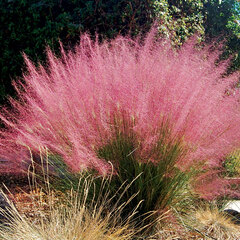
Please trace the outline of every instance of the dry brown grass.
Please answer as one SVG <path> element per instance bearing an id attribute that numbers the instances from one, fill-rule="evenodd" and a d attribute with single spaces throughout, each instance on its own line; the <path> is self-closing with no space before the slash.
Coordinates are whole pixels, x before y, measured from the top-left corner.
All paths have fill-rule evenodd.
<path id="1" fill-rule="evenodd" d="M 132 228 L 130 219 L 124 222 L 118 219 L 118 212 L 121 208 L 115 208 L 107 212 L 103 202 L 99 205 L 93 205 L 87 206 L 86 202 L 87 190 L 84 196 L 80 198 L 73 192 L 69 192 L 69 197 L 65 198 L 63 204 L 63 195 L 53 193 L 47 195 L 40 191 L 36 191 L 29 194 L 23 194 L 15 204 L 19 210 L 13 209 L 13 220 L 10 225 L 0 230 L 0 239 L 9 240 L 69 240 L 128 240 L 133 239 L 162 240 L 178 240 L 182 239 L 191 240 L 207 240 L 211 239 L 224 240 L 229 240 L 240 239 L 240 227 L 232 223 L 230 218 L 222 212 L 213 204 L 204 205 L 197 208 L 193 208 L 185 218 L 180 218 L 180 221 L 170 213 L 165 213 L 155 227 L 155 232 L 144 236 L 140 236 L 136 237 L 137 230 Z M 23 203 L 24 199 L 25 205 Z"/>
<path id="2" fill-rule="evenodd" d="M 25 194 L 26 201 L 23 203 L 22 198 L 16 199 L 15 205 L 11 211 L 12 216 L 6 216 L 9 220 L 9 224 L 5 226 L 0 227 L 0 239 L 9 240 L 65 240 L 127 240 L 132 239 L 136 231 L 130 228 L 131 220 L 130 218 L 123 221 L 119 218 L 119 213 L 124 206 L 119 206 L 113 209 L 108 209 L 104 197 L 91 204 L 87 204 L 87 199 L 89 184 L 92 184 L 86 181 L 84 188 L 80 194 L 72 191 L 67 195 L 62 195 L 60 196 L 53 192 L 49 192 L 44 195 L 43 191 L 35 192 L 31 192 L 29 195 Z"/>
<path id="3" fill-rule="evenodd" d="M 235 240 L 240 239 L 240 226 L 233 223 L 228 215 L 222 211 L 220 211 L 218 207 L 213 203 L 206 204 L 197 207 L 193 207 L 192 209 L 184 219 L 184 223 L 187 227 L 193 231 L 197 232 L 203 236 L 199 239 L 204 239 L 227 240 Z"/>
<path id="4" fill-rule="evenodd" d="M 240 239 L 240 227 L 232 223 L 230 219 L 220 211 L 215 205 L 211 203 L 196 207 L 189 207 L 189 213 L 185 216 L 173 214 L 173 211 L 165 212 L 155 223 L 154 231 L 148 232 L 147 226 L 143 231 L 141 237 L 139 234 L 140 230 L 135 228 L 132 217 L 123 221 L 120 217 L 120 213 L 124 207 L 124 204 L 110 209 L 109 198 L 114 196 L 99 196 L 90 203 L 87 202 L 90 187 L 93 182 L 93 178 L 85 179 L 84 188 L 78 192 L 70 191 L 66 194 L 50 190 L 48 187 L 44 191 L 35 185 L 31 187 L 30 193 L 26 192 L 16 193 L 12 196 L 15 204 L 12 211 L 13 218 L 10 216 L 10 225 L 0 228 L 0 239 L 9 240 L 93 240 L 128 240 L 132 239 L 159 240 L 175 240 L 214 239 L 221 240 Z M 47 178 L 46 185 L 49 186 Z"/>

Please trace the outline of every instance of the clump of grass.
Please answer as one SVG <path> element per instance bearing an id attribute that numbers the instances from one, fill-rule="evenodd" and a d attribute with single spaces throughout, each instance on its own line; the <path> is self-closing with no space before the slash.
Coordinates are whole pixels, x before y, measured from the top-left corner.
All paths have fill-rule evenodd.
<path id="1" fill-rule="evenodd" d="M 7 159 L 6 165 L 11 162 L 17 170 L 20 162 L 30 157 L 26 147 L 37 153 L 42 149 L 48 149 L 52 156 L 52 161 L 60 159 L 65 165 L 57 165 L 57 177 L 61 182 L 61 173 L 73 172 L 66 181 L 70 188 L 77 174 L 85 171 L 87 176 L 92 168 L 98 176 L 95 181 L 95 186 L 88 196 L 91 202 L 95 197 L 110 191 L 112 197 L 112 206 L 129 204 L 119 213 L 123 220 L 130 210 L 138 208 L 138 222 L 146 226 L 149 222 L 143 216 L 151 211 L 153 219 L 157 221 L 162 212 L 175 207 L 178 211 L 191 201 L 193 192 L 209 200 L 227 192 L 230 181 L 221 178 L 219 174 L 223 156 L 238 145 L 240 137 L 239 113 L 237 95 L 225 96 L 226 87 L 237 79 L 237 74 L 221 79 L 222 74 L 225 70 L 223 64 L 216 68 L 213 55 L 207 49 L 200 51 L 194 49 L 191 42 L 176 52 L 168 46 L 155 39 L 154 32 L 150 32 L 144 41 L 134 40 L 121 36 L 110 42 L 102 42 L 92 41 L 88 35 L 83 35 L 74 52 L 62 52 L 61 58 L 56 58 L 52 52 L 48 49 L 48 65 L 46 69 L 41 65 L 37 69 L 26 56 L 25 58 L 28 70 L 24 75 L 24 82 L 18 81 L 14 83 L 19 99 L 10 99 L 12 110 L 5 108 L 1 110 L 0 117 L 5 125 L 5 129 L 0 131 L 0 152 L 0 156 Z M 106 189 L 100 188 L 103 177 L 108 179 Z M 114 189 L 121 189 L 124 184 L 128 186 L 126 190 L 113 194 Z M 199 166 L 204 168 L 198 173 Z"/>
<path id="2" fill-rule="evenodd" d="M 215 203 L 205 203 L 203 204 L 199 204 L 199 206 L 192 206 L 189 210 L 188 214 L 184 216 L 184 225 L 192 231 L 198 232 L 205 239 L 214 239 L 221 240 L 240 239 L 240 229 L 239 225 L 234 224 L 231 217 L 227 214 L 219 209 Z"/>
<path id="3" fill-rule="evenodd" d="M 123 128 L 122 132 L 117 128 L 115 132 L 115 137 L 105 145 L 97 150 L 98 157 L 112 163 L 115 171 L 109 182 L 109 188 L 112 193 L 124 183 L 127 182 L 131 184 L 122 198 L 125 202 L 133 195 L 137 193 L 136 197 L 133 199 L 125 209 L 127 213 L 141 202 L 138 208 L 138 219 L 143 225 L 146 224 L 141 217 L 152 211 L 152 216 L 149 220 L 157 220 L 160 215 L 173 207 L 178 208 L 179 212 L 186 205 L 190 204 L 194 198 L 194 194 L 191 188 L 191 180 L 196 174 L 198 170 L 189 168 L 184 170 L 178 165 L 182 158 L 186 155 L 189 150 L 182 138 L 173 135 L 167 121 L 163 123 L 155 134 L 157 137 L 156 143 L 143 154 L 142 148 L 145 148 L 137 141 L 139 137 L 135 135 L 131 128 L 129 129 L 130 124 L 126 124 L 122 119 Z"/>
<path id="4" fill-rule="evenodd" d="M 12 239 L 27 240 L 47 240 L 51 239 L 62 240 L 70 240 L 74 239 L 79 240 L 127 240 L 133 239 L 133 236 L 136 235 L 137 230 L 130 227 L 132 223 L 131 215 L 128 219 L 123 220 L 119 218 L 119 214 L 124 206 L 124 204 L 120 206 L 115 206 L 115 208 L 107 207 L 109 203 L 110 199 L 107 200 L 106 196 L 99 196 L 97 200 L 90 203 L 87 200 L 90 187 L 93 180 L 85 178 L 82 187 L 77 193 L 74 191 L 69 192 L 69 194 L 64 196 L 64 202 L 59 201 L 57 205 L 52 205 L 53 194 L 49 194 L 49 210 L 47 213 L 43 211 L 39 214 L 35 220 L 29 217 L 20 214 L 12 204 L 11 214 L 6 216 L 8 219 L 8 223 L 0 227 L 0 239 L 8 240 Z"/>

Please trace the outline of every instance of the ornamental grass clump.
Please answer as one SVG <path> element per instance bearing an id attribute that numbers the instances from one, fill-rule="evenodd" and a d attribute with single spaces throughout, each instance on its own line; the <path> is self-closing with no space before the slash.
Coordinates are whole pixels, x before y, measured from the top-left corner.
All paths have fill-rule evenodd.
<path id="1" fill-rule="evenodd" d="M 205 198 L 213 198 L 228 193 L 228 180 L 221 179 L 218 175 L 223 157 L 239 143 L 240 135 L 238 93 L 225 94 L 231 84 L 237 80 L 237 74 L 224 78 L 220 78 L 225 70 L 225 64 L 216 67 L 214 62 L 216 54 L 210 53 L 208 49 L 198 50 L 193 47 L 193 41 L 188 43 L 176 52 L 167 44 L 155 39 L 153 30 L 143 41 L 120 36 L 109 42 L 92 41 L 88 35 L 82 35 L 79 45 L 71 52 L 62 51 L 62 55 L 59 59 L 48 49 L 48 62 L 45 68 L 41 64 L 37 67 L 25 56 L 28 72 L 24 73 L 22 80 L 15 81 L 14 85 L 18 93 L 18 100 L 10 99 L 11 109 L 2 108 L 0 117 L 5 126 L 1 131 L 1 157 L 8 160 L 5 170 L 16 171 L 22 161 L 29 159 L 28 148 L 37 153 L 39 149 L 46 148 L 53 154 L 61 156 L 70 170 L 74 172 L 92 169 L 103 175 L 113 174 L 115 181 L 131 181 L 137 177 L 138 184 L 135 189 L 143 199 L 144 208 L 153 201 L 155 211 L 160 206 L 166 207 L 171 202 L 178 202 L 176 197 L 192 190 Z M 185 182 L 196 166 L 201 166 L 201 171 L 194 180 Z M 163 196 L 159 200 L 159 192 Z"/>
<path id="2" fill-rule="evenodd" d="M 222 210 L 218 207 L 216 203 L 212 202 L 211 203 L 205 202 L 200 204 L 197 206 L 193 206 L 189 207 L 188 213 L 181 219 L 184 224 L 189 230 L 197 232 L 201 234 L 204 239 L 215 239 L 222 240 L 239 239 L 240 235 L 239 232 L 240 228 L 239 225 L 233 222 L 233 217 Z"/>
<path id="3" fill-rule="evenodd" d="M 13 207 L 9 210 L 10 214 L 6 214 L 6 212 L 0 208 L 0 212 L 6 217 L 7 221 L 6 223 L 0 225 L 0 239 L 9 240 L 17 239 L 20 240 L 50 240 L 48 239 L 62 240 L 129 240 L 134 238 L 139 229 L 132 229 L 131 226 L 134 213 L 124 220 L 120 218 L 120 213 L 125 206 L 126 205 L 116 206 L 113 208 L 109 207 L 107 212 L 105 207 L 112 201 L 107 195 L 97 196 L 91 202 L 87 201 L 89 192 L 93 183 L 93 178 L 91 177 L 86 178 L 82 177 L 79 181 L 82 187 L 77 193 L 73 189 L 63 196 L 59 196 L 58 192 L 49 191 L 45 200 L 48 207 L 48 211 L 41 209 L 37 210 L 37 216 L 34 217 L 26 214 L 20 214 L 19 212 L 11 202 L 9 204 Z M 1 194 L 9 201 L 3 193 Z"/>

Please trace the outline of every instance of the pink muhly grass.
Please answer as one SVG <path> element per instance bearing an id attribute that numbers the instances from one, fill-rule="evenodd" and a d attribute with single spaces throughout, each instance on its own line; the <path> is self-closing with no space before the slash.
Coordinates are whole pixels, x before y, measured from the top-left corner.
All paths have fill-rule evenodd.
<path id="1" fill-rule="evenodd" d="M 208 48 L 201 51 L 194 49 L 192 42 L 188 43 L 177 52 L 173 50 L 166 44 L 155 40 L 151 32 L 142 43 L 123 37 L 119 37 L 109 42 L 98 43 L 98 41 L 92 41 L 88 35 L 83 35 L 79 44 L 73 52 L 62 52 L 62 56 L 58 59 L 48 48 L 48 65 L 46 69 L 41 65 L 37 67 L 25 56 L 28 72 L 23 75 L 23 81 L 17 81 L 13 84 L 18 92 L 18 100 L 10 99 L 12 106 L 11 110 L 3 108 L 0 116 L 6 127 L 1 130 L 1 156 L 16 164 L 27 158 L 25 147 L 37 151 L 44 147 L 48 148 L 51 152 L 61 155 L 67 164 L 74 172 L 87 168 L 93 168 L 104 174 L 109 170 L 109 164 L 104 160 L 98 158 L 96 150 L 108 143 L 113 137 L 114 133 L 113 129 L 116 124 L 115 119 L 129 119 L 131 128 L 137 136 L 138 145 L 136 152 L 143 161 L 159 161 L 159 159 L 151 159 L 149 152 L 156 143 L 159 127 L 166 118 L 170 121 L 173 135 L 181 136 L 187 144 L 189 149 L 187 156 L 179 159 L 178 164 L 184 171 L 196 161 L 206 161 L 209 169 L 219 167 L 225 154 L 237 147 L 240 139 L 239 108 L 236 95 L 226 96 L 225 91 L 228 86 L 237 80 L 237 74 L 222 79 L 221 75 L 225 69 L 225 65 L 216 67 L 214 63 L 216 54 L 209 54 Z M 204 186 L 199 185 L 197 189 L 207 197 L 211 196 L 212 187 L 217 188 L 219 193 L 225 190 L 223 183 L 215 180 Z"/>

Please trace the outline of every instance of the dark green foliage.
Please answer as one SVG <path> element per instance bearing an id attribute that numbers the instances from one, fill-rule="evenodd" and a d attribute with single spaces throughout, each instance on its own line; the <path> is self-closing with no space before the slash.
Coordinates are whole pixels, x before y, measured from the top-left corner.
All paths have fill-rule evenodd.
<path id="1" fill-rule="evenodd" d="M 33 61 L 45 61 L 44 53 L 46 45 L 49 45 L 51 48 L 56 49 L 60 37 L 66 44 L 72 41 L 76 41 L 76 33 L 79 32 L 79 26 L 72 24 L 72 16 L 61 7 L 58 1 L 25 1 L 16 0 L 10 1 L 4 0 L 0 2 L 0 25 L 5 27 L 0 32 L 0 65 L 1 71 L 2 91 L 12 94 L 13 89 L 10 90 L 10 83 L 9 78 L 14 78 L 21 75 L 23 64 L 23 60 L 22 53 L 25 52 Z"/>
<path id="2" fill-rule="evenodd" d="M 221 1 L 217 0 L 211 0 L 209 1 L 205 1 L 204 6 L 204 10 L 206 15 L 206 19 L 204 23 L 205 31 L 206 35 L 210 38 L 214 38 L 217 37 L 222 34 L 229 34 L 229 31 L 227 27 L 228 21 L 231 16 L 232 16 L 233 12 L 233 10 L 234 0 L 225 0 Z"/>
<path id="3" fill-rule="evenodd" d="M 206 15 L 204 23 L 205 33 L 207 41 L 217 40 L 220 41 L 224 41 L 223 50 L 222 48 L 223 52 L 219 59 L 228 59 L 231 55 L 232 60 L 227 73 L 232 73 L 240 68 L 240 8 L 240 3 L 235 0 L 221 0 L 223 1 L 215 0 L 208 0 L 210 1 L 205 1 L 203 10 Z"/>
<path id="4" fill-rule="evenodd" d="M 239 2 L 235 2 L 232 16 L 229 19 L 227 26 L 230 32 L 230 36 L 231 37 L 227 38 L 227 55 L 233 55 L 233 58 L 230 70 L 230 72 L 235 71 L 240 69 L 240 2 L 238 1 Z"/>
<path id="5" fill-rule="evenodd" d="M 170 37 L 171 41 L 174 46 L 180 46 L 191 36 L 196 33 L 200 36 L 204 36 L 204 29 L 203 24 L 204 20 L 203 7 L 203 0 L 198 0 L 194 1 L 190 0 L 179 1 L 171 0 L 154 0 L 154 8 L 157 20 L 159 23 L 159 31 L 162 36 L 166 37 Z"/>
<path id="6" fill-rule="evenodd" d="M 223 51 L 223 52 L 219 59 L 228 59 L 231 55 L 232 59 L 228 72 L 230 73 L 239 69 L 240 65 L 240 5 L 239 1 L 233 0 L 194 0 L 196 1 L 188 0 L 154 0 L 154 6 L 155 16 L 159 24 L 159 31 L 162 36 L 170 38 L 173 45 L 179 47 L 191 36 L 197 32 L 200 41 L 206 41 L 208 43 L 214 41 L 224 41 L 223 48 L 219 50 Z"/>
<path id="7" fill-rule="evenodd" d="M 110 143 L 102 148 L 98 152 L 100 157 L 112 162 L 117 170 L 116 174 L 112 176 L 109 186 L 110 190 L 112 193 L 126 183 L 130 185 L 121 200 L 127 201 L 137 193 L 137 194 L 126 207 L 124 216 L 126 215 L 140 203 L 137 216 L 142 222 L 147 213 L 156 211 L 153 216 L 155 220 L 160 214 L 172 207 L 182 206 L 188 202 L 190 195 L 189 188 L 190 176 L 192 176 L 192 172 L 184 172 L 179 169 L 176 164 L 180 157 L 184 154 L 185 150 L 177 140 L 169 143 L 164 143 L 165 139 L 164 133 L 159 139 L 157 145 L 153 147 L 151 157 L 154 155 L 157 157 L 157 161 L 153 162 L 147 159 L 144 161 L 139 160 L 137 156 L 133 153 L 135 148 L 133 141 L 129 136 L 119 135 Z"/>

